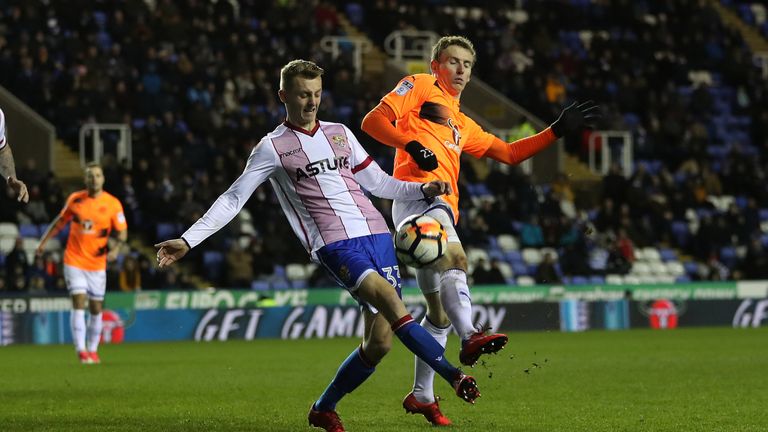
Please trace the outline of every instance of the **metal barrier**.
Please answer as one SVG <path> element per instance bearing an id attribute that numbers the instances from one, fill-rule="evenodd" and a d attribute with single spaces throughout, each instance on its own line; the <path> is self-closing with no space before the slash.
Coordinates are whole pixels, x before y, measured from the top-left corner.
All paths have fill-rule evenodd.
<path id="1" fill-rule="evenodd" d="M 757 65 L 762 71 L 762 78 L 768 80 L 768 51 L 763 51 L 761 52 L 756 52 L 754 55 L 754 59 Z"/>
<path id="2" fill-rule="evenodd" d="M 116 156 L 118 161 L 125 160 L 129 168 L 132 167 L 132 143 L 131 130 L 128 124 L 85 123 L 80 129 L 79 136 L 79 155 L 81 167 L 85 167 L 88 161 L 86 155 L 86 147 L 90 136 L 93 147 L 93 155 L 92 160 L 99 162 L 105 153 L 104 144 L 101 133 L 110 131 L 119 133 L 119 138 L 116 143 Z"/>
<path id="3" fill-rule="evenodd" d="M 633 162 L 633 140 L 631 132 L 627 131 L 595 131 L 589 138 L 588 142 L 589 156 L 589 167 L 592 172 L 603 175 L 608 174 L 613 157 L 611 146 L 610 139 L 616 138 L 621 139 L 620 160 L 623 170 L 623 174 L 627 177 L 632 176 Z M 601 147 L 600 165 L 599 170 L 597 166 L 597 152 L 596 145 L 599 138 Z"/>
<path id="4" fill-rule="evenodd" d="M 436 33 L 430 31 L 408 30 L 399 30 L 393 32 L 386 37 L 384 43 L 385 52 L 396 61 L 419 59 L 423 60 L 428 63 L 431 58 L 431 48 L 437 41 L 439 37 Z"/>
<path id="5" fill-rule="evenodd" d="M 321 39 L 320 43 L 321 49 L 331 54 L 334 59 L 341 55 L 344 45 L 352 45 L 353 66 L 355 70 L 354 77 L 356 82 L 360 80 L 363 66 L 362 59 L 363 54 L 371 51 L 372 45 L 368 39 L 363 37 L 335 36 L 326 36 Z"/>

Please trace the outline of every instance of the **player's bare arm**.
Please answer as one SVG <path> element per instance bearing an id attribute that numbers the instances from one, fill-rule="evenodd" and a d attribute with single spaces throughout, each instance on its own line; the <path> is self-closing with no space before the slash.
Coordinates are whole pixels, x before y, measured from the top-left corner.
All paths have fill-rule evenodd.
<path id="1" fill-rule="evenodd" d="M 26 203 L 29 199 L 27 188 L 24 182 L 16 178 L 16 173 L 13 155 L 10 145 L 6 145 L 0 149 L 0 174 L 7 184 L 14 192 L 18 201 Z"/>
<path id="2" fill-rule="evenodd" d="M 117 244 L 108 252 L 107 256 L 107 260 L 111 262 L 116 260 L 122 250 L 123 246 L 127 244 L 127 237 L 128 233 L 126 229 L 121 231 L 118 231 L 117 236 Z"/>
<path id="3" fill-rule="evenodd" d="M 153 245 L 158 249 L 157 254 L 157 261 L 160 268 L 168 267 L 179 260 L 187 254 L 191 248 L 187 242 L 182 238 L 178 238 L 176 239 L 169 240 Z"/>
<path id="4" fill-rule="evenodd" d="M 40 241 L 36 250 L 36 255 L 40 256 L 44 253 L 45 246 L 50 238 L 56 234 L 67 222 L 67 221 L 62 218 L 59 213 L 53 220 L 41 237 Z"/>

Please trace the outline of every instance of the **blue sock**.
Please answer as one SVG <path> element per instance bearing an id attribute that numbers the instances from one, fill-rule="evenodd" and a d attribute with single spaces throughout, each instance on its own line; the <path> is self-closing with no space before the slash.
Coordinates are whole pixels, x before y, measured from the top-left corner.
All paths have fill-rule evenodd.
<path id="1" fill-rule="evenodd" d="M 425 362 L 451 385 L 459 372 L 459 370 L 452 365 L 443 356 L 445 349 L 426 330 L 413 320 L 410 315 L 406 315 L 391 326 L 395 334 L 407 348 Z"/>
<path id="2" fill-rule="evenodd" d="M 375 370 L 375 366 L 371 366 L 365 357 L 361 347 L 359 347 L 350 354 L 340 366 L 334 378 L 321 396 L 314 405 L 316 410 L 321 411 L 331 411 L 335 410 L 336 404 L 348 393 L 350 393 L 366 380 Z"/>

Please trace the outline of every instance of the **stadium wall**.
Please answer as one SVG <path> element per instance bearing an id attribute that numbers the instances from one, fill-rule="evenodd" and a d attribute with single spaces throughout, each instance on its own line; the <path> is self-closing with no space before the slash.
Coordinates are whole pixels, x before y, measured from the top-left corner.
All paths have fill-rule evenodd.
<path id="1" fill-rule="evenodd" d="M 680 285 L 612 286 L 586 286 L 580 287 L 544 286 L 518 287 L 513 290 L 499 286 L 477 287 L 473 289 L 475 322 L 506 330 L 582 331 L 594 329 L 667 328 L 694 326 L 715 326 L 752 327 L 768 326 L 768 281 L 753 282 L 697 283 Z M 269 293 L 224 290 L 116 293 L 107 296 L 103 339 L 107 343 L 187 340 L 204 341 L 267 338 L 294 339 L 363 336 L 363 318 L 354 301 L 345 291 L 337 289 L 284 291 Z M 22 343 L 45 344 L 70 343 L 69 319 L 70 299 L 65 296 L 0 296 L 0 345 Z M 426 312 L 418 289 L 404 289 L 404 298 L 413 316 L 420 320 Z"/>

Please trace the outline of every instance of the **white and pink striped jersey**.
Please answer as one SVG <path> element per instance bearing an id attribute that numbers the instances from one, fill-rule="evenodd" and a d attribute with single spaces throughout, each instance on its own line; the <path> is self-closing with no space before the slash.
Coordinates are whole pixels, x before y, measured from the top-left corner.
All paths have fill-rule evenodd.
<path id="1" fill-rule="evenodd" d="M 420 183 L 399 181 L 386 174 L 368 154 L 348 128 L 342 124 L 318 121 L 314 131 L 307 131 L 284 122 L 261 140 L 252 150 L 243 173 L 214 203 L 208 211 L 181 236 L 192 248 L 230 222 L 241 209 L 258 186 L 269 179 L 292 229 L 313 259 L 317 250 L 326 245 L 337 241 L 375 234 L 390 233 L 385 220 L 365 195 L 361 186 L 376 196 L 388 199 L 416 200 L 424 198 Z"/>
<path id="2" fill-rule="evenodd" d="M 4 113 L 0 108 L 0 149 L 1 149 L 6 146 L 7 142 L 6 134 L 5 117 Z"/>

